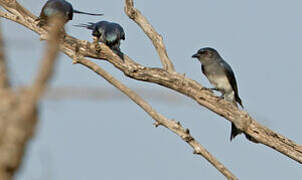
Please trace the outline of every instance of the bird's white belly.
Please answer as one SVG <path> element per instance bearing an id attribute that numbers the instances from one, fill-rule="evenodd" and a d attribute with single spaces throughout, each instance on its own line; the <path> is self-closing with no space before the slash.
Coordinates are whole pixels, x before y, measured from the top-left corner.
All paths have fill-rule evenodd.
<path id="1" fill-rule="evenodd" d="M 210 74 L 209 79 L 210 83 L 216 88 L 222 90 L 226 92 L 231 91 L 232 91 L 232 88 L 228 79 L 226 78 L 228 77 L 222 76 L 216 76 L 218 75 L 214 76 L 216 75 L 212 76 L 214 75 L 211 76 Z"/>

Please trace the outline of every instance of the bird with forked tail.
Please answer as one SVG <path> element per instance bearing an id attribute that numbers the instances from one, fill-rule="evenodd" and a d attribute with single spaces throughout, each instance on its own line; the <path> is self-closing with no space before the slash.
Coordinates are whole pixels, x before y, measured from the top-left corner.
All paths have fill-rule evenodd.
<path id="1" fill-rule="evenodd" d="M 41 11 L 40 16 L 35 20 L 38 21 L 39 21 L 37 25 L 41 27 L 48 23 L 48 19 L 54 16 L 58 15 L 62 16 L 65 20 L 65 23 L 69 22 L 68 21 L 73 19 L 73 13 L 77 13 L 82 14 L 97 16 L 101 16 L 104 14 L 97 14 L 85 12 L 80 11 L 73 9 L 72 5 L 68 2 L 64 0 L 48 0 L 43 7 Z"/>
<path id="2" fill-rule="evenodd" d="M 121 40 L 125 40 L 125 33 L 123 28 L 119 24 L 112 22 L 104 21 L 100 21 L 95 23 L 90 22 L 86 24 L 84 24 L 74 25 L 77 27 L 83 27 L 92 30 L 92 36 L 93 36 L 99 39 L 97 40 L 105 44 L 109 47 L 123 60 L 124 60 L 124 56 L 120 49 L 120 42 Z"/>
<path id="3" fill-rule="evenodd" d="M 199 49 L 197 53 L 192 56 L 192 58 L 197 58 L 201 62 L 202 66 L 202 71 L 209 81 L 214 87 L 212 90 L 216 90 L 222 93 L 221 97 L 235 105 L 237 108 L 237 102 L 243 108 L 242 102 L 239 96 L 237 84 L 235 76 L 233 71 L 230 65 L 225 61 L 223 59 L 215 49 L 208 47 Z M 232 122 L 231 135 L 230 140 L 234 139 L 238 134 L 242 133 Z M 249 135 L 246 135 L 247 138 L 254 141 Z"/>

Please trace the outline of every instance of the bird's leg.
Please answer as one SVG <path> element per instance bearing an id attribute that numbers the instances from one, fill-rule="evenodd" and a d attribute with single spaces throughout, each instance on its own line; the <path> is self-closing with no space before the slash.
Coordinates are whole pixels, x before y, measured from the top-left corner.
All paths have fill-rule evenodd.
<path id="1" fill-rule="evenodd" d="M 97 53 L 100 53 L 101 52 L 101 48 L 99 42 L 99 37 L 95 37 L 94 35 L 93 39 L 93 43 L 94 47 L 95 48 Z"/>

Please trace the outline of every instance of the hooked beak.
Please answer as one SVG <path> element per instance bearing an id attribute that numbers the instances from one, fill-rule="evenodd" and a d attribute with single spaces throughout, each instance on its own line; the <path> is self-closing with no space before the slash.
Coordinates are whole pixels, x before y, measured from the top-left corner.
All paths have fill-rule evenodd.
<path id="1" fill-rule="evenodd" d="M 192 54 L 192 58 L 198 58 L 199 56 L 197 53 L 193 55 Z"/>

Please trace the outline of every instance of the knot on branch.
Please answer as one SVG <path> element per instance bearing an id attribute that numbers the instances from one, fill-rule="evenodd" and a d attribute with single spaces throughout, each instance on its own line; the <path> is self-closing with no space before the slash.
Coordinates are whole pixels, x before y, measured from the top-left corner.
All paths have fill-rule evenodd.
<path id="1" fill-rule="evenodd" d="M 125 12 L 128 16 L 130 19 L 134 19 L 136 16 L 136 8 L 135 10 L 133 0 L 126 0 Z"/>
<path id="2" fill-rule="evenodd" d="M 184 129 L 179 121 L 177 122 L 174 121 L 175 125 L 174 123 L 174 128 L 176 131 L 180 131 L 180 135 L 183 140 L 188 143 L 189 142 L 195 139 L 191 136 L 190 131 L 189 129 Z"/>
<path id="3" fill-rule="evenodd" d="M 196 147 L 193 152 L 193 154 L 200 155 L 202 154 L 202 150 L 198 147 Z"/>
<path id="4" fill-rule="evenodd" d="M 128 12 L 128 14 L 129 18 L 134 19 L 135 19 L 136 15 L 136 12 L 134 8 L 131 8 Z"/>
<path id="5" fill-rule="evenodd" d="M 248 114 L 249 113 L 245 112 L 241 115 L 240 114 L 239 121 L 240 123 L 235 122 L 236 127 L 238 125 L 241 130 L 246 131 L 247 131 L 248 128 L 252 122 L 252 120 Z M 242 121 L 240 120 L 243 119 L 248 119 L 244 121 Z"/>
<path id="6" fill-rule="evenodd" d="M 190 135 L 190 133 L 189 129 L 185 129 L 185 133 L 182 137 L 184 141 L 189 142 L 195 139 Z"/>
<path id="7" fill-rule="evenodd" d="M 161 122 L 156 121 L 153 125 L 157 128 L 158 127 L 163 124 L 159 123 Z"/>

